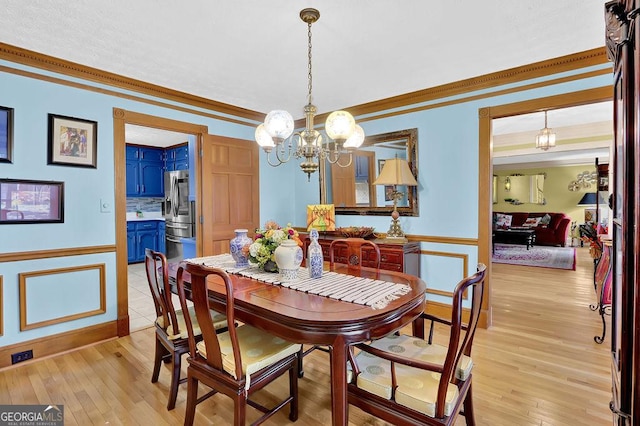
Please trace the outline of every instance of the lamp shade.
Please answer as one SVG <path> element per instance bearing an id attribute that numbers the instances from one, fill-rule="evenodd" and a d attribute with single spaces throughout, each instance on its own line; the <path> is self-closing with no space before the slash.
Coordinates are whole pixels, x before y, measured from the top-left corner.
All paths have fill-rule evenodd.
<path id="1" fill-rule="evenodd" d="M 339 110 L 331 113 L 327 118 L 325 124 L 325 130 L 331 139 L 343 141 L 347 140 L 353 133 L 355 129 L 355 121 L 352 115 L 346 111 Z"/>
<path id="2" fill-rule="evenodd" d="M 606 205 L 608 203 L 606 199 L 600 193 L 600 197 L 598 202 L 596 202 L 597 198 L 597 196 L 595 192 L 588 192 L 583 195 L 583 196 L 577 205 L 580 206 L 586 206 L 600 204 Z"/>
<path id="3" fill-rule="evenodd" d="M 273 138 L 283 140 L 289 137 L 293 133 L 294 127 L 294 120 L 289 112 L 282 110 L 274 110 L 267 114 L 264 124 L 264 127 L 269 135 Z"/>
<path id="4" fill-rule="evenodd" d="M 398 185 L 417 186 L 417 182 L 410 169 L 406 160 L 397 158 L 392 159 L 387 159 L 377 179 L 372 183 L 376 185 Z"/>

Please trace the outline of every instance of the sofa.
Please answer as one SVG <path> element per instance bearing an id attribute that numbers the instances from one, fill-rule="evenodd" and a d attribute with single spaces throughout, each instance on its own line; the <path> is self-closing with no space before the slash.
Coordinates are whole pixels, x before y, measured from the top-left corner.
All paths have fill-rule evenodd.
<path id="1" fill-rule="evenodd" d="M 562 213 L 540 212 L 531 213 L 523 212 L 493 212 L 493 222 L 494 228 L 508 229 L 509 228 L 529 228 L 535 230 L 535 245 L 565 246 L 569 235 L 571 221 L 570 217 Z"/>

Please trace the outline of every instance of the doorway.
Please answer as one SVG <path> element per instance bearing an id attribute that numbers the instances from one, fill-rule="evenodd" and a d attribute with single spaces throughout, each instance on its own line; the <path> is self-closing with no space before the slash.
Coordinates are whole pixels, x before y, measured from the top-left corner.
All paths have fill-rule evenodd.
<path id="1" fill-rule="evenodd" d="M 491 261 L 492 214 L 493 160 L 494 156 L 492 142 L 492 119 L 514 116 L 550 109 L 556 109 L 599 102 L 610 101 L 612 97 L 611 87 L 602 87 L 582 91 L 535 99 L 514 103 L 483 108 L 479 109 L 479 181 L 478 232 L 478 261 L 489 265 Z M 491 274 L 491 268 L 488 268 L 488 288 L 483 301 L 483 310 L 486 314 L 487 326 L 492 324 Z"/>
<path id="2" fill-rule="evenodd" d="M 127 142 L 126 133 L 126 125 L 134 125 L 154 129 L 186 134 L 195 135 L 196 141 L 196 150 L 198 150 L 202 140 L 207 131 L 206 126 L 183 122 L 114 108 L 114 163 L 116 180 L 115 187 L 116 244 L 117 288 L 118 336 L 128 335 L 130 331 L 128 271 L 126 217 L 127 212 L 125 151 Z M 195 193 L 198 193 L 200 186 L 199 172 L 200 168 L 199 159 L 195 160 L 194 165 Z M 195 210 L 198 215 L 202 208 L 198 204 L 196 196 Z M 200 231 L 196 228 L 196 242 Z"/>

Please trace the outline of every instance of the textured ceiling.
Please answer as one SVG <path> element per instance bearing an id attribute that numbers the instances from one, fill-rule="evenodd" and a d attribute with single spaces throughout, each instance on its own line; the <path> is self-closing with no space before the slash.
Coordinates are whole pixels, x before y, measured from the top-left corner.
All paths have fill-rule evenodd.
<path id="1" fill-rule="evenodd" d="M 302 118 L 307 91 L 307 26 L 299 17 L 300 10 L 307 7 L 317 8 L 322 16 L 313 26 L 313 102 L 322 113 L 599 47 L 604 45 L 604 0 L 455 0 L 443 1 L 407 0 L 398 1 L 382 0 L 192 0 L 188 2 L 161 0 L 91 0 L 76 2 L 57 0 L 3 0 L 0 4 L 0 41 L 5 43 L 217 101 L 265 113 L 273 109 L 287 109 L 297 118 Z M 531 114 L 494 121 L 494 135 L 515 133 L 522 137 L 542 127 L 543 116 Z M 165 146 L 183 142 L 186 136 L 129 125 L 127 132 L 127 142 Z M 572 111 L 550 113 L 549 126 L 557 129 L 573 124 L 571 116 L 600 122 L 601 112 L 583 110 L 577 115 Z M 557 160 L 571 155 L 549 152 L 496 158 L 496 164 Z M 594 151 L 584 151 L 580 162 L 593 162 Z M 604 112 L 611 117 L 609 105 Z M 496 137 L 495 146 L 503 142 Z"/>
<path id="2" fill-rule="evenodd" d="M 222 102 L 261 112 L 282 107 L 301 119 L 307 91 L 307 28 L 298 15 L 301 9 L 312 6 L 320 10 L 321 18 L 313 27 L 313 66 L 314 102 L 320 113 L 356 105 L 471 77 L 599 47 L 604 45 L 604 2 L 600 0 L 457 0 L 442 1 L 408 0 L 307 0 L 192 0 L 188 2 L 161 0 L 94 0 L 71 2 L 64 0 L 3 0 L 0 6 L 0 41 L 13 45 Z"/>

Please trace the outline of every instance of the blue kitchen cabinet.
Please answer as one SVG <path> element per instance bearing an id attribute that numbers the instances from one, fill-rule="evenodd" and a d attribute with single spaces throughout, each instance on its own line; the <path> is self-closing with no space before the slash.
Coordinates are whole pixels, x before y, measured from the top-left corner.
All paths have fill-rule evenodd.
<path id="1" fill-rule="evenodd" d="M 157 228 L 152 230 L 140 230 L 136 232 L 137 242 L 137 249 L 136 258 L 140 261 L 144 260 L 145 256 L 145 249 L 149 248 L 152 250 L 157 251 Z"/>
<path id="2" fill-rule="evenodd" d="M 139 164 L 140 188 L 139 195 L 147 197 L 164 197 L 164 173 L 163 164 L 160 162 L 155 162 L 141 161 Z"/>
<path id="3" fill-rule="evenodd" d="M 127 222 L 127 251 L 128 263 L 132 263 L 136 261 L 137 250 L 136 247 L 136 242 L 135 223 L 131 222 Z"/>
<path id="4" fill-rule="evenodd" d="M 157 148 L 126 145 L 126 191 L 128 197 L 164 197 L 164 150 Z"/>
<path id="5" fill-rule="evenodd" d="M 165 222 L 161 221 L 158 221 L 157 244 L 158 249 L 156 250 L 165 254 L 166 254 L 166 231 Z"/>
<path id="6" fill-rule="evenodd" d="M 175 147 L 167 149 L 165 153 L 165 167 L 167 171 L 182 170 L 189 170 L 189 154 L 188 145 L 186 144 Z"/>
<path id="7" fill-rule="evenodd" d="M 128 263 L 142 262 L 145 258 L 145 249 L 149 248 L 155 251 L 161 252 L 166 254 L 165 231 L 165 224 L 163 221 L 149 220 L 147 221 L 141 221 L 127 222 L 127 237 Z"/>

